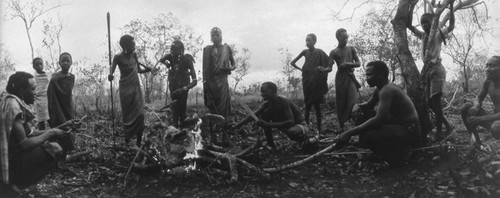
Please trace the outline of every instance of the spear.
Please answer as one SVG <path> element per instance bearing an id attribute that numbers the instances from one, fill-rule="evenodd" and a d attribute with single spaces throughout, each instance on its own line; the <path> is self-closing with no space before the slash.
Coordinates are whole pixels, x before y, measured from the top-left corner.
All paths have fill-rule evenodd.
<path id="1" fill-rule="evenodd" d="M 112 123 L 113 141 L 113 146 L 116 146 L 116 140 L 115 142 L 116 136 L 115 131 L 114 114 L 114 110 L 113 91 L 113 84 L 111 80 L 110 83 L 110 91 L 111 101 L 112 119 Z M 110 14 L 111 13 L 107 12 L 107 22 L 108 40 L 108 53 L 109 63 L 110 69 L 112 66 L 111 47 L 111 43 L 110 26 Z"/>

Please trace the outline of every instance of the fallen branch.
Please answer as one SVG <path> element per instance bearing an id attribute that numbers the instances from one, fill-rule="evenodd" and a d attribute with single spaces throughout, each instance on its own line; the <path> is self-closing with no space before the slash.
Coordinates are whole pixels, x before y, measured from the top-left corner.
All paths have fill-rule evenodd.
<path id="1" fill-rule="evenodd" d="M 87 155 L 93 152 L 91 151 L 83 151 L 81 152 L 75 153 L 67 156 L 66 159 L 67 162 L 71 161 L 82 156 Z"/>
<path id="2" fill-rule="evenodd" d="M 137 152 L 130 165 L 125 176 L 124 177 L 123 182 L 124 180 L 124 186 L 126 186 L 126 179 L 131 170 L 133 166 L 135 161 L 139 155 L 140 152 L 144 144 L 143 143 Z"/>
<path id="3" fill-rule="evenodd" d="M 242 151 L 234 155 L 237 157 L 240 157 L 245 155 L 251 151 L 252 151 L 261 145 L 261 140 L 259 137 L 257 140 L 252 146 L 248 147 Z"/>
<path id="4" fill-rule="evenodd" d="M 448 144 L 444 145 L 442 144 L 438 144 L 440 145 L 434 145 L 426 147 L 423 147 L 412 149 L 412 151 L 424 150 L 436 148 L 441 147 L 464 147 L 471 146 L 467 144 L 459 145 L 452 145 Z"/>
<path id="5" fill-rule="evenodd" d="M 336 152 L 323 154 L 326 156 L 343 155 L 365 154 L 368 154 L 373 152 L 367 151 L 358 151 L 356 152 Z M 299 155 L 294 157 L 300 158 L 307 157 L 311 155 Z"/>
<path id="6" fill-rule="evenodd" d="M 293 168 L 299 166 L 316 158 L 328 152 L 334 148 L 336 144 L 333 144 L 316 153 L 304 159 L 291 163 L 277 167 L 269 168 L 263 168 L 264 172 L 270 173 L 277 172 L 288 169 Z"/>

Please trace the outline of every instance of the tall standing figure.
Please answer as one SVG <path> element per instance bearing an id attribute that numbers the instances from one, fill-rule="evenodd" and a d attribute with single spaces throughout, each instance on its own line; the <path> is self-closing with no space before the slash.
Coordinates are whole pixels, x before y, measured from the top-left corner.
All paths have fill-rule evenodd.
<path id="1" fill-rule="evenodd" d="M 349 36 L 345 28 L 341 28 L 336 31 L 336 37 L 338 41 L 338 47 L 332 50 L 329 55 L 332 66 L 334 61 L 337 65 L 337 72 L 335 76 L 336 100 L 336 104 L 337 114 L 339 125 L 342 130 L 344 129 L 345 123 L 351 116 L 353 106 L 357 103 L 359 94 L 358 89 L 361 87 L 354 74 L 354 68 L 359 67 L 360 65 L 360 61 L 357 55 L 355 48 L 351 46 L 347 46 Z"/>
<path id="2" fill-rule="evenodd" d="M 50 118 L 49 123 L 50 127 L 53 128 L 62 124 L 74 118 L 75 116 L 74 106 L 73 99 L 73 89 L 75 81 L 75 75 L 68 72 L 72 64 L 72 56 L 67 52 L 62 52 L 59 57 L 59 64 L 61 68 L 61 71 L 54 73 L 51 78 L 47 89 L 48 109 Z"/>
<path id="3" fill-rule="evenodd" d="M 35 70 L 34 76 L 36 83 L 35 94 L 34 92 L 35 100 L 34 102 L 37 122 L 37 128 L 40 130 L 45 130 L 46 126 L 46 123 L 49 119 L 48 106 L 47 95 L 47 91 L 49 82 L 49 78 L 47 73 L 42 69 L 44 69 L 43 60 L 39 57 L 34 58 L 32 63 Z"/>
<path id="4" fill-rule="evenodd" d="M 189 89 L 190 89 L 197 85 L 196 73 L 193 66 L 194 58 L 189 54 L 184 54 L 184 44 L 179 40 L 175 40 L 172 44 L 170 49 L 170 53 L 161 58 L 160 61 L 162 63 L 169 69 L 168 76 L 169 88 L 170 92 L 170 96 L 172 100 L 176 100 L 172 107 L 173 119 L 173 125 L 176 127 L 182 126 L 183 122 L 186 117 L 186 110 L 188 94 Z"/>
<path id="5" fill-rule="evenodd" d="M 231 111 L 230 98 L 230 90 L 227 78 L 235 68 L 235 63 L 232 50 L 227 44 L 222 44 L 222 33 L 220 28 L 215 27 L 211 29 L 211 40 L 213 44 L 205 47 L 203 51 L 203 60 L 204 100 L 205 106 L 209 108 L 210 113 L 221 115 L 227 119 Z M 223 141 L 227 143 L 227 138 L 224 129 L 223 132 Z M 217 142 L 213 132 L 212 131 L 212 142 Z"/>
<path id="6" fill-rule="evenodd" d="M 120 70 L 119 91 L 123 123 L 123 130 L 125 137 L 125 142 L 127 146 L 134 147 L 134 145 L 130 145 L 130 139 L 135 135 L 137 139 L 136 143 L 137 147 L 141 145 L 143 131 L 145 127 L 144 122 L 144 103 L 138 73 L 143 73 L 151 71 L 150 68 L 138 62 L 138 58 L 135 52 L 135 42 L 133 37 L 129 35 L 123 35 L 121 38 L 119 43 L 123 50 L 122 52 L 114 56 L 108 79 L 111 82 L 114 78 L 113 74 L 118 64 Z"/>
<path id="7" fill-rule="evenodd" d="M 436 117 L 436 139 L 442 139 L 446 135 L 442 133 L 442 123 L 447 127 L 447 133 L 451 133 L 453 128 L 444 116 L 441 104 L 441 98 L 443 94 L 443 87 L 446 80 L 446 71 L 441 62 L 440 51 L 441 53 L 441 45 L 452 31 L 455 25 L 455 21 L 453 4 L 453 0 L 450 3 L 450 11 L 449 26 L 440 30 L 438 26 L 439 19 L 434 19 L 434 15 L 430 13 L 426 13 L 421 16 L 421 25 L 424 31 L 419 30 L 411 24 L 412 14 L 410 13 L 408 28 L 415 36 L 422 40 L 422 57 L 424 61 L 424 65 L 421 72 L 421 80 L 426 86 L 424 87 L 428 106 L 434 113 Z M 433 27 L 438 30 L 434 38 L 430 38 L 430 32 Z"/>
<path id="8" fill-rule="evenodd" d="M 308 34 L 306 37 L 306 43 L 307 49 L 303 50 L 295 59 L 290 62 L 291 66 L 301 71 L 302 71 L 302 80 L 304 97 L 305 109 L 305 120 L 309 126 L 309 114 L 312 106 L 314 106 L 316 112 L 317 126 L 317 130 L 321 131 L 322 116 L 321 113 L 320 104 L 324 102 L 325 96 L 328 90 L 327 81 L 328 72 L 332 71 L 331 65 L 328 64 L 328 57 L 326 53 L 322 50 L 314 47 L 315 43 L 317 42 L 317 38 L 315 34 Z M 305 57 L 305 61 L 303 67 L 299 68 L 296 63 L 301 57 Z"/>

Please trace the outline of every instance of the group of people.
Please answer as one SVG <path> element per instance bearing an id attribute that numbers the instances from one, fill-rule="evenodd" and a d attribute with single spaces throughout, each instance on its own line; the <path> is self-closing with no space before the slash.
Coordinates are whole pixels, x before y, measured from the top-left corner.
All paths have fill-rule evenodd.
<path id="1" fill-rule="evenodd" d="M 422 144 L 422 134 L 419 116 L 412 101 L 402 88 L 389 81 L 389 69 L 383 61 L 371 61 L 366 64 L 366 81 L 370 87 L 375 87 L 370 99 L 363 103 L 357 104 L 360 85 L 353 72 L 361 64 L 355 48 L 347 45 L 349 36 L 344 28 L 337 29 L 336 36 L 339 45 L 327 55 L 323 50 L 314 47 L 317 41 L 316 34 L 307 34 L 306 39 L 307 48 L 291 61 L 291 66 L 301 71 L 304 94 L 305 113 L 291 100 L 278 94 L 277 84 L 270 82 L 264 82 L 261 87 L 261 95 L 264 101 L 261 107 L 253 113 L 257 117 L 256 124 L 263 128 L 268 148 L 277 149 L 273 139 L 273 129 L 277 129 L 303 146 L 309 143 L 310 111 L 313 106 L 316 112 L 317 130 L 322 131 L 322 116 L 320 104 L 324 102 L 328 90 L 327 77 L 334 64 L 338 65 L 335 77 L 336 97 L 336 107 L 339 126 L 342 132 L 337 138 L 335 147 L 340 148 L 348 144 L 352 136 L 359 136 L 359 146 L 370 149 L 392 165 L 400 165 L 408 158 L 413 148 Z M 50 81 L 47 74 L 43 69 L 43 60 L 39 58 L 32 59 L 35 76 L 25 72 L 17 72 L 10 76 L 6 89 L 0 96 L 0 174 L 1 178 L 0 189 L 1 194 L 10 193 L 34 183 L 49 171 L 55 168 L 73 147 L 74 134 L 71 128 L 75 126 L 72 92 L 76 76 L 68 72 L 72 63 L 72 56 L 66 52 L 59 56 L 60 71 L 52 74 Z M 140 73 L 148 72 L 152 69 L 139 62 L 138 56 L 135 51 L 135 41 L 131 35 L 123 35 L 119 42 L 122 52 L 114 56 L 108 77 L 108 81 L 113 81 L 116 67 L 120 69 L 119 93 L 123 123 L 123 131 L 126 146 L 140 146 L 145 125 L 144 103 L 139 78 Z M 213 44 L 203 48 L 203 78 L 204 102 L 210 113 L 220 115 L 226 118 L 231 114 L 231 96 L 227 77 L 236 67 L 232 50 L 228 45 L 222 43 L 222 30 L 214 26 L 210 32 Z M 440 56 L 441 44 L 454 28 L 453 1 L 450 7 L 450 25 L 436 34 L 436 38 L 429 39 L 433 15 L 425 13 L 421 18 L 422 32 L 409 24 L 408 28 L 417 36 L 422 39 L 422 53 L 425 60 L 422 74 L 428 101 L 429 107 L 436 115 L 437 125 L 436 134 L 442 135 L 442 124 L 446 125 L 447 131 L 454 129 L 444 117 L 441 105 L 442 90 L 446 75 Z M 493 56 L 486 64 L 486 79 L 476 99 L 461 110 L 462 117 L 467 130 L 473 134 L 477 143 L 481 143 L 477 128 L 481 126 L 489 130 L 496 139 L 500 139 L 500 56 Z M 170 53 L 158 60 L 168 68 L 168 76 L 170 96 L 174 102 L 172 108 L 172 126 L 183 127 L 186 114 L 188 91 L 198 83 L 194 66 L 194 58 L 189 54 L 184 54 L 184 44 L 176 38 L 172 43 Z M 213 126 L 222 132 L 222 141 L 227 142 L 226 127 L 240 127 L 256 118 L 249 116 L 231 126 L 226 122 Z M 494 107 L 494 114 L 488 114 L 481 105 L 488 94 L 492 100 Z M 348 129 L 345 124 L 351 117 L 356 117 L 358 126 Z M 300 68 L 295 63 L 304 56 L 304 65 Z M 217 137 L 211 136 L 212 143 L 217 143 Z M 34 103 L 35 115 L 30 109 Z M 135 144 L 130 140 L 135 137 Z"/>

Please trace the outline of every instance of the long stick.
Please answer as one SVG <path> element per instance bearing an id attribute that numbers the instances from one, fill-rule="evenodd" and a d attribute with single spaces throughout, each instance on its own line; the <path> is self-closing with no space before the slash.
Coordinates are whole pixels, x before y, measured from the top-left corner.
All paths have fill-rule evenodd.
<path id="1" fill-rule="evenodd" d="M 115 126 L 114 117 L 114 109 L 113 90 L 113 84 L 111 80 L 110 83 L 110 91 L 111 101 L 112 119 L 112 124 L 113 142 L 113 146 L 116 146 L 116 140 Z M 111 47 L 111 43 L 110 26 L 110 14 L 111 13 L 107 12 L 107 22 L 108 40 L 108 54 L 110 69 L 112 66 Z"/>

